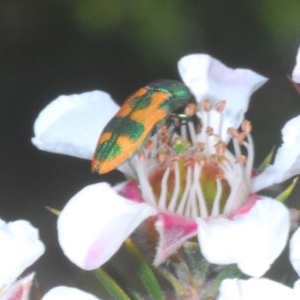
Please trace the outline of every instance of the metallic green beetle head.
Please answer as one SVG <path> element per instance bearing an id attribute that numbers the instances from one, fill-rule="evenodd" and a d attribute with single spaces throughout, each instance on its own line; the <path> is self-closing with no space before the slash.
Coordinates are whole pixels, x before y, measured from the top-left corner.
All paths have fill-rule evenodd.
<path id="1" fill-rule="evenodd" d="M 159 91 L 164 92 L 170 95 L 168 99 L 168 103 L 170 111 L 174 111 L 184 106 L 188 103 L 193 101 L 193 97 L 189 89 L 186 85 L 181 82 L 174 80 L 169 80 L 165 79 L 163 80 L 159 80 L 152 82 L 146 86 L 148 87 L 146 88 Z"/>

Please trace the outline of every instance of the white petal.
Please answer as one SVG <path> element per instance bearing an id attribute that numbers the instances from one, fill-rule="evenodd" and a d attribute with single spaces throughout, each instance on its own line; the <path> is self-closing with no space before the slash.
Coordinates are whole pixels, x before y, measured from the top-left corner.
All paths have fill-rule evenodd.
<path id="1" fill-rule="evenodd" d="M 45 248 L 39 237 L 38 230 L 31 225 L 27 220 L 20 220 L 6 223 L 0 219 L 0 269 L 0 288 L 11 284 L 23 271 L 37 260 L 44 252 Z"/>
<path id="2" fill-rule="evenodd" d="M 300 82 L 300 48 L 299 46 L 298 51 L 296 58 L 296 64 L 293 70 L 292 75 L 292 80 L 297 83 L 299 84 Z"/>
<path id="3" fill-rule="evenodd" d="M 300 279 L 298 279 L 294 284 L 294 290 L 296 294 L 297 292 L 298 298 L 299 300 L 300 296 Z"/>
<path id="4" fill-rule="evenodd" d="M 300 226 L 295 232 L 292 237 L 290 241 L 290 260 L 292 265 L 294 269 L 297 273 L 300 278 Z"/>
<path id="5" fill-rule="evenodd" d="M 237 216 L 231 220 L 223 218 L 215 219 L 210 221 L 198 220 L 199 227 L 198 232 L 198 237 L 203 255 L 209 262 L 219 264 L 229 264 L 236 263 L 242 272 L 251 276 L 262 276 L 282 251 L 286 245 L 289 229 L 289 216 L 288 211 L 283 204 L 270 198 L 263 198 L 258 200 L 251 210 L 246 214 Z"/>
<path id="6" fill-rule="evenodd" d="M 214 104 L 222 100 L 226 100 L 226 105 L 223 123 L 223 130 L 220 134 L 223 140 L 227 140 L 227 128 L 232 127 L 237 128 L 241 123 L 248 108 L 250 96 L 262 85 L 268 80 L 266 78 L 248 69 L 233 69 L 229 68 L 217 60 L 206 54 L 191 54 L 180 59 L 178 63 L 179 72 L 184 82 L 191 90 L 198 102 L 208 99 Z M 210 115 L 211 121 L 209 126 L 213 126 L 214 132 L 218 132 L 219 123 L 217 113 Z"/>
<path id="7" fill-rule="evenodd" d="M 91 294 L 75 288 L 63 286 L 53 288 L 45 294 L 42 298 L 42 300 L 101 300 Z"/>
<path id="8" fill-rule="evenodd" d="M 61 96 L 54 100 L 41 111 L 34 124 L 34 136 L 32 139 L 32 143 L 41 150 L 73 156 L 88 159 L 92 159 L 98 138 L 104 127 L 120 107 L 111 99 L 110 94 L 100 91 L 93 91 L 81 94 L 77 94 L 68 96 Z"/>
<path id="9" fill-rule="evenodd" d="M 291 288 L 280 283 L 264 278 L 253 278 L 248 280 L 230 279 L 226 279 L 221 283 L 220 290 L 220 294 L 217 300 L 265 300 L 269 299 L 276 300 L 284 300 L 282 299 L 294 300 L 299 299 L 297 293 Z"/>
<path id="10" fill-rule="evenodd" d="M 262 173 L 252 179 L 252 192 L 256 192 L 270 186 L 274 184 L 280 183 L 300 173 L 300 116 L 297 116 L 286 123 L 282 130 L 282 137 L 283 141 L 282 145 L 278 150 L 274 160 L 273 164 L 265 169 Z"/>
<path id="11" fill-rule="evenodd" d="M 34 277 L 35 273 L 31 273 L 31 274 L 25 277 L 14 282 L 6 289 L 5 288 L 0 290 L 0 299 L 5 300 L 29 300 L 32 284 L 33 286 Z"/>
<path id="12" fill-rule="evenodd" d="M 134 202 L 128 200 L 120 196 L 106 183 L 100 183 L 86 186 L 70 200 L 60 214 L 58 220 L 58 234 L 59 242 L 66 256 L 75 264 L 84 269 L 89 270 L 94 269 L 105 263 L 119 248 L 127 237 L 148 217 L 156 213 L 155 209 L 146 204 Z"/>

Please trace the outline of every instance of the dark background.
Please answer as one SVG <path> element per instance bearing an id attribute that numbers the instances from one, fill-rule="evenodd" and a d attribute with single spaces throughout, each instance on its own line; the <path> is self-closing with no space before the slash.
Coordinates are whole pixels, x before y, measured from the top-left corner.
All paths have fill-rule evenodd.
<path id="1" fill-rule="evenodd" d="M 44 290 L 56 285 L 67 284 L 85 287 L 84 274 L 65 259 L 56 243 L 55 217 L 45 209 L 45 205 L 61 209 L 68 199 L 85 185 L 101 180 L 115 181 L 123 177 L 116 172 L 108 176 L 91 176 L 88 161 L 38 151 L 31 145 L 32 125 L 40 110 L 51 100 L 62 94 L 71 94 L 96 89 L 107 91 L 119 102 L 139 87 L 152 80 L 162 78 L 179 79 L 176 63 L 181 56 L 191 53 L 208 53 L 232 67 L 251 68 L 271 79 L 254 97 L 247 116 L 253 122 L 253 134 L 256 145 L 256 159 L 259 163 L 274 145 L 279 145 L 281 140 L 280 130 L 287 119 L 300 113 L 300 98 L 285 76 L 291 72 L 295 62 L 295 57 L 300 41 L 300 1 L 266 0 L 259 1 L 209 0 L 69 0 L 0 0 L 0 132 L 1 136 L 0 189 L 0 217 L 8 221 L 23 218 L 28 219 L 40 229 L 40 234 L 47 247 L 46 253 L 33 268 L 38 271 L 37 277 L 40 289 Z"/>

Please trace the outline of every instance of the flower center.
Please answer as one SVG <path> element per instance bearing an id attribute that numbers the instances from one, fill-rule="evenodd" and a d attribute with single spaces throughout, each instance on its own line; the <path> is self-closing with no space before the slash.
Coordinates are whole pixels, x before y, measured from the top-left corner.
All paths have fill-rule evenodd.
<path id="1" fill-rule="evenodd" d="M 223 114 L 226 105 L 225 101 L 218 102 L 214 107 L 209 101 L 204 101 L 200 110 L 197 114 L 198 122 L 182 122 L 179 135 L 171 126 L 164 126 L 148 141 L 143 149 L 135 158 L 135 166 L 144 200 L 156 206 L 162 211 L 167 211 L 190 218 L 200 217 L 209 218 L 221 215 L 229 217 L 240 207 L 247 198 L 250 188 L 250 183 L 253 161 L 253 142 L 250 134 L 251 130 L 250 122 L 244 120 L 240 131 L 233 128 L 227 128 L 228 143 L 221 140 L 221 133 L 225 131 L 220 125 L 225 123 Z M 212 125 L 210 115 L 213 111 L 214 124 Z M 200 119 L 201 126 L 198 125 Z"/>

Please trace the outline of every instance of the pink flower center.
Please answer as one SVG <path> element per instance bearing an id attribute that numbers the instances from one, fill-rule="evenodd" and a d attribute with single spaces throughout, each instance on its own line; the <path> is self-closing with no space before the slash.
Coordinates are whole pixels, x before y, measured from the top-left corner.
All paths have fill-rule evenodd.
<path id="1" fill-rule="evenodd" d="M 251 135 L 251 124 L 247 121 L 243 121 L 240 132 L 233 128 L 227 128 L 229 144 L 221 140 L 220 132 L 225 130 L 219 126 L 219 133 L 211 126 L 209 114 L 213 111 L 214 115 L 214 122 L 216 122 L 216 115 L 218 124 L 225 124 L 223 113 L 227 102 L 221 101 L 213 107 L 208 101 L 204 101 L 202 108 L 197 114 L 198 119 L 194 122 L 190 121 L 180 124 L 180 133 L 175 132 L 173 128 L 163 126 L 147 143 L 143 149 L 133 160 L 144 200 L 156 206 L 160 211 L 174 213 L 189 218 L 201 217 L 206 218 L 216 217 L 221 215 L 229 217 L 246 201 L 249 194 L 254 153 Z"/>

